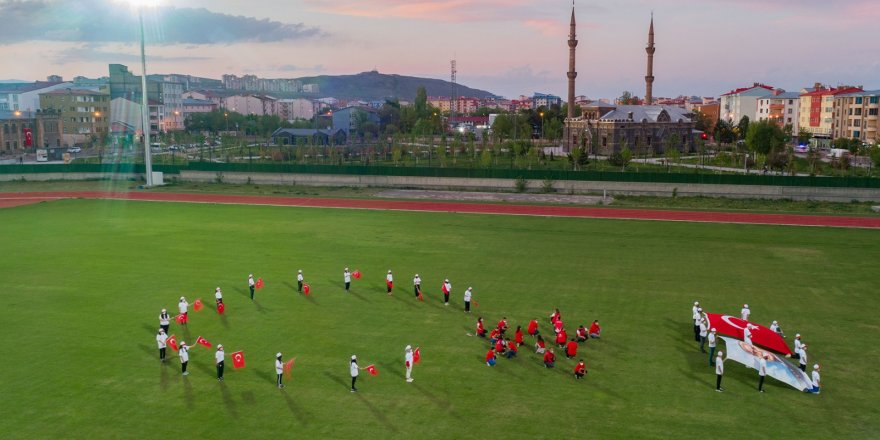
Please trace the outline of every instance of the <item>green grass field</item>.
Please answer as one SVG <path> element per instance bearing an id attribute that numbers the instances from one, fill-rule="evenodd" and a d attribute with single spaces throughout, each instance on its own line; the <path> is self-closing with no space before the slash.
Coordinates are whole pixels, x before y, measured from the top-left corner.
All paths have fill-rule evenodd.
<path id="1" fill-rule="evenodd" d="M 0 304 L 7 341 L 0 371 L 0 438 L 178 438 L 694 438 L 712 435 L 722 438 L 876 438 L 880 423 L 875 341 L 878 331 L 880 232 L 865 230 L 571 219 L 109 201 L 68 200 L 0 210 Z M 698 299 L 709 312 L 736 313 L 744 301 L 750 304 L 755 322 L 779 321 L 790 336 L 799 331 L 811 348 L 811 360 L 823 364 L 822 395 L 803 394 L 769 378 L 764 395 L 756 393 L 757 373 L 729 360 L 722 393 L 714 392 L 714 373 L 692 339 L 689 307 Z M 581 382 L 570 375 L 574 362 L 560 357 L 557 370 L 546 370 L 529 349 L 491 369 L 483 363 L 486 341 L 467 336 L 479 314 L 491 325 L 504 315 L 516 326 L 538 316 L 546 333 L 552 308 L 559 307 L 568 326 L 601 319 L 604 338 L 581 347 L 590 374 Z M 228 310 L 222 319 L 210 308 L 192 315 L 187 330 L 172 324 L 172 332 L 192 343 L 199 334 L 230 352 L 244 349 L 248 367 L 234 371 L 229 360 L 224 385 L 214 379 L 213 350 L 192 348 L 189 377 L 182 378 L 176 357 L 160 365 L 154 339 L 161 307 L 174 311 L 178 297 L 210 299 L 215 286 L 224 290 Z M 380 369 L 378 377 L 361 376 L 358 394 L 349 393 L 348 358 L 352 354 Z M 282 392 L 274 387 L 274 352 L 297 357 L 293 378 Z M 403 380 L 403 347 L 420 346 L 423 354 L 410 385 Z M 349 296 L 343 292 L 341 271 L 346 265 L 364 272 Z M 267 282 L 253 303 L 246 297 L 245 278 L 250 271 Z M 469 316 L 462 312 L 461 293 L 470 284 L 481 307 Z M 302 268 L 313 290 L 309 299 L 294 293 L 295 270 Z M 427 301 L 419 304 L 411 295 L 411 277 L 416 271 L 422 276 Z M 454 284 L 454 305 L 443 307 L 438 287 L 445 276 Z M 384 295 L 385 270 L 395 271 L 397 288 L 393 297 Z"/>

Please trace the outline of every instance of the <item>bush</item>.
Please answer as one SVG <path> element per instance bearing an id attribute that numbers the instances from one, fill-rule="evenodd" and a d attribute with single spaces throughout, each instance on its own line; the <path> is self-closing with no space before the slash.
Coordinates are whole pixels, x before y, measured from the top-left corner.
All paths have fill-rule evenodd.
<path id="1" fill-rule="evenodd" d="M 520 176 L 515 179 L 515 189 L 517 193 L 522 193 L 526 191 L 528 186 L 528 180 L 523 177 Z"/>
<path id="2" fill-rule="evenodd" d="M 555 192 L 554 186 L 555 182 L 555 180 L 551 178 L 548 178 L 542 181 L 542 191 L 545 193 L 551 193 Z"/>

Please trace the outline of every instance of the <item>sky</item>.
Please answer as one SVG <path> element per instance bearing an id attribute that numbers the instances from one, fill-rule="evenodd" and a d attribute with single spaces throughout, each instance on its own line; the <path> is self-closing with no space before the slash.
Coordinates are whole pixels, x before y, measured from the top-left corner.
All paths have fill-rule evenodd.
<path id="1" fill-rule="evenodd" d="M 140 0 L 159 4 L 144 9 L 148 73 L 178 73 L 217 78 L 226 73 L 276 78 L 359 73 L 375 69 L 383 73 L 450 79 L 450 60 L 457 59 L 458 83 L 511 98 L 539 92 L 566 96 L 568 60 L 567 34 L 572 1 L 566 0 Z M 653 11 L 655 27 L 654 96 L 715 96 L 757 81 L 793 92 L 816 83 L 862 85 L 867 89 L 880 89 L 880 55 L 877 44 L 880 0 L 575 0 L 578 40 L 576 94 L 596 98 L 614 98 L 626 90 L 643 97 L 648 25 Z M 106 77 L 109 63 L 126 64 L 139 73 L 138 14 L 127 2 L 115 0 L 0 0 L 0 60 L 0 79 L 38 80 L 48 75 Z"/>

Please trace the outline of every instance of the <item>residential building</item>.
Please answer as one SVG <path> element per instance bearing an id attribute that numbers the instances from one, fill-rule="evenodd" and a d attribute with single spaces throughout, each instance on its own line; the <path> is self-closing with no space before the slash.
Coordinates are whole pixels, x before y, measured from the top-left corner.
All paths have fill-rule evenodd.
<path id="1" fill-rule="evenodd" d="M 799 98 L 800 107 L 799 112 L 800 123 L 798 127 L 804 129 L 811 133 L 818 143 L 828 143 L 832 138 L 835 126 L 834 122 L 834 110 L 835 96 L 845 94 L 861 92 L 861 87 L 844 86 L 833 88 L 827 88 L 817 83 L 813 91 L 801 94 Z"/>
<path id="2" fill-rule="evenodd" d="M 273 142 L 277 145 L 342 145 L 346 143 L 347 139 L 347 135 L 345 131 L 340 129 L 302 129 L 280 128 L 272 133 Z"/>
<path id="3" fill-rule="evenodd" d="M 794 92 L 786 92 L 781 89 L 777 89 L 772 92 L 772 95 L 758 98 L 756 120 L 769 120 L 782 128 L 789 124 L 792 128 L 792 134 L 796 135 L 799 129 L 800 93 Z"/>
<path id="4" fill-rule="evenodd" d="M 223 96 L 214 92 L 205 90 L 191 90 L 185 92 L 181 95 L 183 99 L 205 100 L 213 102 L 218 107 L 223 107 Z"/>
<path id="5" fill-rule="evenodd" d="M 345 108 L 334 110 L 332 114 L 332 128 L 335 130 L 342 130 L 345 134 L 347 138 L 351 138 L 351 131 L 357 130 L 361 122 L 371 122 L 378 125 L 380 121 L 377 111 L 368 107 L 345 107 Z"/>
<path id="6" fill-rule="evenodd" d="M 62 123 L 60 114 L 52 110 L 38 110 L 29 114 L 21 111 L 0 110 L 0 124 L 2 128 L 0 132 L 0 152 L 7 154 L 15 154 L 38 148 L 62 147 Z M 31 139 L 30 146 L 27 141 L 29 131 Z"/>
<path id="7" fill-rule="evenodd" d="M 708 136 L 712 136 L 715 130 L 715 128 L 720 117 L 720 102 L 710 102 L 693 106 L 693 111 L 698 111 L 707 117 L 710 123 L 706 130 Z"/>
<path id="8" fill-rule="evenodd" d="M 297 99 L 280 99 L 277 103 L 277 109 L 279 117 L 284 120 L 291 121 L 299 119 L 304 119 L 309 120 L 313 118 L 315 113 L 315 105 L 311 100 L 299 98 Z"/>
<path id="9" fill-rule="evenodd" d="M 228 90 L 254 91 L 259 92 L 275 93 L 280 92 L 284 93 L 299 92 L 304 90 L 302 84 L 299 80 L 293 79 L 276 79 L 260 78 L 254 75 L 245 75 L 241 77 L 229 74 L 222 75 L 223 86 Z"/>
<path id="10" fill-rule="evenodd" d="M 111 100 L 110 109 L 111 118 L 110 121 L 110 131 L 111 135 L 116 137 L 126 135 L 141 135 L 143 126 L 142 117 L 142 107 L 140 103 L 124 98 L 115 98 Z M 157 101 L 149 100 L 150 124 L 151 135 L 158 135 L 162 126 L 162 121 L 164 118 L 165 112 L 164 107 Z"/>
<path id="11" fill-rule="evenodd" d="M 302 87 L 302 91 L 303 93 L 314 94 L 320 93 L 320 88 L 318 84 L 304 84 Z"/>
<path id="12" fill-rule="evenodd" d="M 562 98 L 555 95 L 535 92 L 531 98 L 532 104 L 532 108 L 536 109 L 540 107 L 544 107 L 548 108 L 554 105 L 561 106 L 562 102 Z"/>
<path id="13" fill-rule="evenodd" d="M 880 141 L 878 115 L 880 108 L 880 90 L 872 90 L 870 91 L 861 91 L 836 95 L 834 99 L 834 111 L 833 138 L 841 138 L 857 139 L 870 144 Z"/>
<path id="14" fill-rule="evenodd" d="M 199 113 L 209 113 L 219 109 L 219 105 L 212 101 L 196 99 L 184 98 L 183 101 L 183 116 L 184 120 L 192 114 Z"/>
<path id="15" fill-rule="evenodd" d="M 183 84 L 179 83 L 154 79 L 163 77 L 157 76 L 153 78 L 147 77 L 147 97 L 149 101 L 155 102 L 158 107 L 162 109 L 161 118 L 159 122 L 159 129 L 163 132 L 179 130 L 183 130 Z M 142 102 L 142 80 L 140 76 L 132 74 L 126 66 L 118 64 L 109 64 L 109 73 L 110 99 L 123 98 L 136 103 Z"/>
<path id="16" fill-rule="evenodd" d="M 751 121 L 756 120 L 757 114 L 757 102 L 759 98 L 764 97 L 771 96 L 773 92 L 773 87 L 758 83 L 754 83 L 753 86 L 740 88 L 731 91 L 720 96 L 720 107 L 721 119 L 736 125 L 745 115 Z"/>
<path id="17" fill-rule="evenodd" d="M 269 96 L 246 94 L 244 95 L 235 95 L 224 98 L 224 102 L 223 106 L 226 110 L 239 113 L 246 115 L 255 115 L 260 116 L 277 114 L 277 99 Z"/>
<path id="18" fill-rule="evenodd" d="M 64 82 L 63 77 L 59 75 L 48 75 L 46 81 L 49 82 L 55 83 Z"/>
<path id="19" fill-rule="evenodd" d="M 66 88 L 40 94 L 40 105 L 43 110 L 53 110 L 60 114 L 62 122 L 63 144 L 70 146 L 84 143 L 90 140 L 96 140 L 106 136 L 109 130 L 109 120 L 110 102 L 109 93 L 84 89 L 76 89 Z"/>
<path id="20" fill-rule="evenodd" d="M 0 110 L 31 112 L 31 117 L 40 107 L 40 100 L 39 95 L 50 91 L 72 87 L 71 82 L 47 82 L 40 81 L 32 83 L 6 83 L 0 84 Z"/>

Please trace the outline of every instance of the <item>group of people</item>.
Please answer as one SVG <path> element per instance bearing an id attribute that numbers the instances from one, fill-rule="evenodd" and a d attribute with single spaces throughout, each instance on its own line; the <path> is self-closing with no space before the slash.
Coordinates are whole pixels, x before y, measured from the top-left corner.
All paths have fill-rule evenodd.
<path id="1" fill-rule="evenodd" d="M 714 366 L 716 370 L 716 392 L 724 392 L 721 383 L 724 372 L 724 353 L 719 350 L 716 356 L 717 338 L 717 329 L 709 326 L 708 316 L 701 307 L 699 301 L 695 301 L 692 310 L 695 342 L 699 342 L 701 352 L 706 353 L 705 348 L 708 344 L 709 367 Z M 798 359 L 800 370 L 806 373 L 808 364 L 807 345 L 802 342 L 801 336 L 798 332 L 795 337 L 793 358 Z M 740 314 L 741 319 L 747 323 L 743 328 L 743 342 L 749 345 L 753 345 L 752 338 L 752 329 L 750 323 L 751 310 L 748 304 L 743 304 Z M 766 359 L 761 356 L 756 367 L 759 377 L 757 391 L 764 393 L 763 385 L 767 370 Z M 810 377 L 813 386 L 810 392 L 818 394 L 820 390 L 820 364 L 814 364 Z M 777 320 L 773 320 L 769 329 L 785 339 L 785 335 Z"/>
<path id="2" fill-rule="evenodd" d="M 491 331 L 487 331 L 482 317 L 478 317 L 476 324 L 476 336 L 489 339 L 489 348 L 485 357 L 486 366 L 495 367 L 497 356 L 503 356 L 509 359 L 517 357 L 519 348 L 524 345 L 524 336 L 521 326 L 517 325 L 512 339 L 505 334 L 509 329 L 507 318 L 503 317 Z M 580 324 L 573 337 L 569 338 L 558 307 L 550 316 L 550 320 L 555 336 L 555 343 L 568 359 L 574 359 L 577 355 L 579 344 L 591 338 L 598 339 L 602 335 L 598 320 L 594 320 L 589 329 Z M 538 318 L 530 320 L 526 332 L 535 339 L 535 353 L 541 355 L 545 368 L 554 368 L 556 364 L 556 355 L 553 347 L 547 348 L 546 343 L 539 331 Z M 574 369 L 574 375 L 576 379 L 582 379 L 587 372 L 583 358 L 580 358 Z"/>

